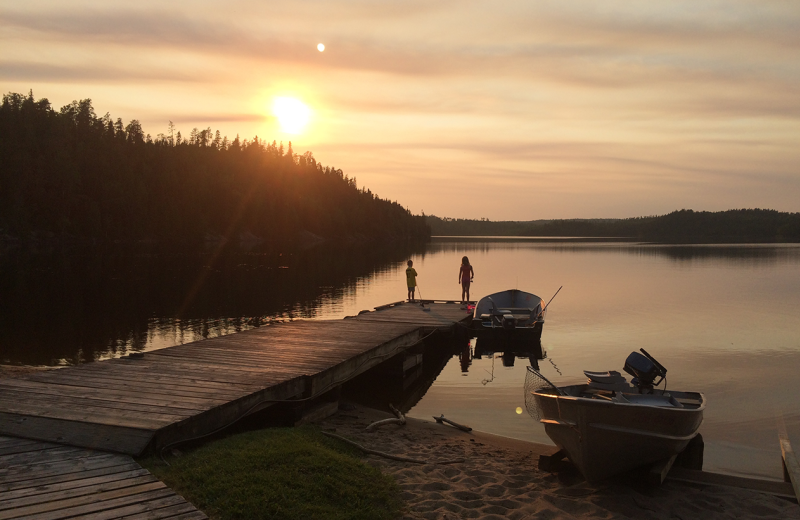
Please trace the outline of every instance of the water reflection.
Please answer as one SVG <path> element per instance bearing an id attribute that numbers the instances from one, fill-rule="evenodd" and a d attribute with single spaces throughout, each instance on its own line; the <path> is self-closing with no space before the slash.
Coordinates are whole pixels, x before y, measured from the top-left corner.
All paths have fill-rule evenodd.
<path id="1" fill-rule="evenodd" d="M 362 280 L 376 277 L 423 249 L 425 244 L 371 243 L 327 244 L 308 250 L 227 248 L 217 252 L 192 252 L 147 248 L 99 248 L 88 250 L 5 250 L 0 256 L 0 362 L 39 365 L 74 364 L 226 334 L 258 326 L 266 320 L 316 317 L 327 309 L 338 306 L 355 292 Z"/>
<path id="2" fill-rule="evenodd" d="M 483 377 L 482 384 L 487 385 L 495 380 L 494 359 L 500 359 L 503 367 L 513 367 L 516 358 L 525 359 L 538 370 L 538 361 L 544 358 L 541 343 L 509 340 L 508 338 L 470 337 L 465 333 L 449 336 L 439 335 L 429 339 L 415 349 L 391 359 L 346 384 L 344 391 L 346 397 L 365 405 L 384 410 L 391 404 L 404 413 L 408 413 L 424 398 L 449 363 L 457 362 L 463 376 L 468 376 L 474 359 L 480 361 L 490 359 L 492 363 L 491 371 L 482 366 L 473 368 Z"/>
<path id="3" fill-rule="evenodd" d="M 795 263 L 800 253 L 800 244 L 705 244 L 683 245 L 642 243 L 613 240 L 597 241 L 592 239 L 570 240 L 562 240 L 516 237 L 512 239 L 505 237 L 483 237 L 470 239 L 462 237 L 435 237 L 425 250 L 427 254 L 445 253 L 514 251 L 531 250 L 580 254 L 619 253 L 637 256 L 647 256 L 662 257 L 678 261 L 695 260 L 718 260 L 731 263 Z"/>
<path id="4" fill-rule="evenodd" d="M 783 414 L 794 443 L 800 431 L 800 383 L 795 366 L 800 366 L 800 252 L 798 245 L 678 246 L 626 243 L 546 243 L 529 240 L 435 240 L 425 245 L 330 245 L 305 251 L 225 251 L 214 261 L 208 253 L 120 249 L 83 252 L 0 252 L 0 361 L 31 364 L 88 361 L 133 350 L 157 348 L 256 326 L 265 320 L 303 317 L 335 319 L 405 298 L 405 260 L 412 258 L 425 297 L 458 300 L 462 289 L 456 277 L 462 256 L 469 255 L 476 274 L 472 289 L 477 297 L 512 288 L 548 295 L 565 286 L 549 309 L 542 339 L 542 354 L 459 336 L 439 355 L 426 352 L 422 364 L 372 382 L 364 394 L 386 393 L 379 406 L 392 401 L 413 417 L 447 416 L 476 429 L 537 442 L 550 442 L 539 425 L 515 411 L 524 404 L 525 367 L 548 354 L 539 364 L 544 375 L 558 385 L 581 382 L 584 370 L 620 370 L 627 355 L 643 346 L 670 369 L 669 387 L 704 392 L 709 402 L 702 431 L 706 444 L 706 469 L 780 478 L 781 471 L 774 416 Z"/>
<path id="5" fill-rule="evenodd" d="M 571 282 L 565 301 L 576 295 L 576 287 L 595 285 L 603 286 L 606 306 L 620 312 L 638 312 L 618 300 L 619 294 L 635 300 L 639 296 L 626 288 L 626 284 L 650 285 L 652 290 L 668 292 L 665 287 L 654 287 L 651 266 L 645 263 L 639 282 L 636 271 L 626 272 L 630 262 L 623 259 L 665 259 L 690 268 L 734 267 L 742 272 L 751 269 L 792 268 L 798 264 L 800 248 L 796 245 L 681 246 L 607 242 L 589 243 L 499 239 L 435 239 L 427 244 L 328 244 L 305 250 L 259 248 L 190 252 L 151 247 L 18 250 L 0 250 L 0 363 L 49 365 L 79 363 L 246 330 L 271 319 L 341 317 L 351 310 L 347 304 L 364 300 L 363 308 L 403 299 L 402 290 L 395 291 L 382 280 L 393 283 L 398 264 L 413 256 L 417 261 L 420 285 L 434 297 L 457 297 L 458 287 L 443 283 L 458 269 L 457 255 L 479 252 L 473 262 L 477 271 L 476 295 L 516 287 L 543 293 L 557 287 L 556 280 Z M 796 291 L 796 286 L 771 280 L 757 289 L 774 295 Z M 715 295 L 707 304 L 717 310 L 733 304 L 734 295 Z M 502 358 L 508 367 L 519 356 L 511 351 Z M 490 349 L 483 343 L 478 346 L 477 358 Z M 441 260 L 453 256 L 453 266 L 445 266 Z M 591 271 L 580 272 L 583 265 L 590 266 Z M 784 312 L 778 308 L 772 319 Z M 371 298 L 357 297 L 368 292 Z"/>
<path id="6" fill-rule="evenodd" d="M 523 340 L 516 340 L 511 338 L 500 336 L 492 336 L 488 334 L 483 334 L 470 341 L 473 350 L 472 359 L 480 359 L 485 356 L 492 357 L 499 356 L 504 367 L 514 367 L 517 358 L 527 360 L 531 366 L 538 369 L 538 360 L 544 359 L 546 354 L 539 339 L 531 341 Z"/>
<path id="7" fill-rule="evenodd" d="M 455 290 L 451 283 L 460 257 L 468 254 L 475 270 L 474 290 L 477 296 L 512 288 L 550 295 L 563 284 L 564 288 L 549 310 L 542 340 L 548 360 L 539 364 L 545 376 L 559 386 L 585 381 L 583 370 L 621 370 L 627 355 L 643 346 L 670 369 L 669 387 L 706 393 L 709 404 L 701 431 L 706 442 L 706 470 L 781 478 L 780 454 L 775 427 L 775 415 L 784 415 L 791 436 L 800 434 L 800 381 L 795 368 L 800 362 L 800 248 L 797 244 L 684 246 L 625 243 L 545 243 L 528 240 L 475 241 L 450 239 L 432 241 L 418 265 L 419 276 L 444 280 L 433 292 L 444 295 Z M 472 354 L 466 373 L 464 359 L 452 360 L 410 415 L 423 418 L 442 413 L 477 429 L 538 442 L 550 442 L 540 425 L 514 411 L 524 403 L 525 364 L 494 355 L 478 356 Z"/>
<path id="8" fill-rule="evenodd" d="M 458 353 L 458 357 L 462 375 L 466 376 L 469 372 L 474 360 L 480 360 L 487 358 L 492 360 L 491 370 L 483 369 L 489 376 L 480 382 L 485 385 L 494 381 L 495 374 L 494 369 L 494 359 L 500 359 L 503 367 L 514 367 L 517 358 L 528 360 L 531 366 L 538 370 L 539 366 L 538 361 L 544 358 L 545 354 L 542 349 L 540 340 L 530 341 L 516 340 L 505 337 L 495 337 L 485 334 L 478 337 L 471 338 L 467 341 L 460 340 L 461 346 Z"/>

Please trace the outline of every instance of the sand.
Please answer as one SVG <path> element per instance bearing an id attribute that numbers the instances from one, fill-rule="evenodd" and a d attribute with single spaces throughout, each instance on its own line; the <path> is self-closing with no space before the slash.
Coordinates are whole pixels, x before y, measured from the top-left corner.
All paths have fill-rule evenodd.
<path id="1" fill-rule="evenodd" d="M 568 463 L 554 474 L 537 470 L 538 455 L 555 452 L 553 447 L 505 438 L 482 432 L 465 432 L 430 421 L 408 419 L 406 426 L 388 425 L 369 433 L 364 428 L 372 422 L 393 415 L 351 404 L 335 415 L 319 423 L 323 430 L 345 437 L 367 448 L 410 458 L 434 461 L 463 458 L 465 462 L 445 465 L 399 462 L 371 455 L 366 458 L 369 463 L 396 478 L 408 507 L 404 519 L 454 520 L 461 519 L 623 519 L 800 519 L 800 506 L 787 500 L 753 491 L 710 485 L 693 485 L 668 480 L 658 488 L 648 487 L 629 478 L 589 485 Z"/>

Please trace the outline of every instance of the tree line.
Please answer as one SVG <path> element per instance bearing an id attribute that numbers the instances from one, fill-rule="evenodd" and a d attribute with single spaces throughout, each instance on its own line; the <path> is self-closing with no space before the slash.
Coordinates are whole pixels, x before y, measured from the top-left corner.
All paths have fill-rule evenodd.
<path id="1" fill-rule="evenodd" d="M 766 209 L 741 209 L 713 212 L 688 210 L 684 209 L 664 215 L 619 219 L 580 219 L 517 221 L 497 221 L 441 218 L 434 216 L 427 217 L 433 236 L 512 236 L 575 237 L 611 237 L 634 240 L 668 243 L 737 243 L 800 242 L 800 213 L 792 213 Z"/>
<path id="2" fill-rule="evenodd" d="M 56 112 L 46 98 L 35 99 L 32 92 L 27 95 L 12 93 L 3 96 L 0 120 L 0 236 L 21 238 L 34 237 L 69 237 L 107 241 L 236 239 L 244 235 L 270 240 L 289 240 L 306 231 L 324 238 L 351 237 L 379 238 L 428 237 L 431 232 L 423 216 L 415 216 L 396 202 L 382 199 L 336 168 L 319 164 L 310 152 L 298 154 L 281 143 L 222 137 L 219 131 L 193 129 L 186 137 L 170 123 L 167 132 L 154 136 L 145 133 L 138 119 L 125 125 L 121 119 L 97 115 L 90 99 L 74 101 Z"/>

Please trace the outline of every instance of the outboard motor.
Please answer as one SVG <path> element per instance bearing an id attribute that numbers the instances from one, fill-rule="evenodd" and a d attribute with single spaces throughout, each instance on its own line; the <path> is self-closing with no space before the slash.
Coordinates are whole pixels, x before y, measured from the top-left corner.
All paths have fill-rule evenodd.
<path id="1" fill-rule="evenodd" d="M 639 350 L 643 353 L 632 352 L 626 360 L 624 370 L 635 378 L 630 382 L 639 388 L 641 393 L 645 393 L 644 390 L 648 393 L 652 393 L 654 387 L 661 383 L 666 375 L 667 370 L 643 349 Z M 660 377 L 659 381 L 655 381 L 656 377 Z"/>

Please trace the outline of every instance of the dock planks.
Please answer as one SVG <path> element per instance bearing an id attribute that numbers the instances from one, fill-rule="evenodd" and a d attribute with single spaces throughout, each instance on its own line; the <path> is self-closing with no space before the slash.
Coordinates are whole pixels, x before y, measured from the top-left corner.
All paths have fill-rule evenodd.
<path id="1" fill-rule="evenodd" d="M 245 414 L 283 400 L 307 398 L 323 393 L 414 345 L 429 332 L 449 330 L 470 316 L 459 304 L 427 302 L 423 305 L 399 302 L 343 320 L 304 320 L 267 326 L 243 332 L 148 352 L 141 359 L 121 358 L 39 373 L 20 379 L 0 379 L 0 434 L 136 456 L 151 448 L 157 448 L 217 430 Z"/>
<path id="2" fill-rule="evenodd" d="M 355 319 L 368 322 L 384 322 L 416 324 L 430 330 L 434 328 L 443 329 L 451 329 L 454 323 L 464 322 L 471 314 L 461 304 L 450 302 L 443 302 L 424 300 L 420 303 L 412 303 L 400 302 L 379 307 L 376 311 L 360 314 Z"/>
<path id="3" fill-rule="evenodd" d="M 15 438 L 0 437 L 0 519 L 55 520 L 70 518 L 90 518 L 99 520 L 117 518 L 179 519 L 196 520 L 207 519 L 206 515 L 168 488 L 129 456 L 103 453 L 95 451 Z"/>

